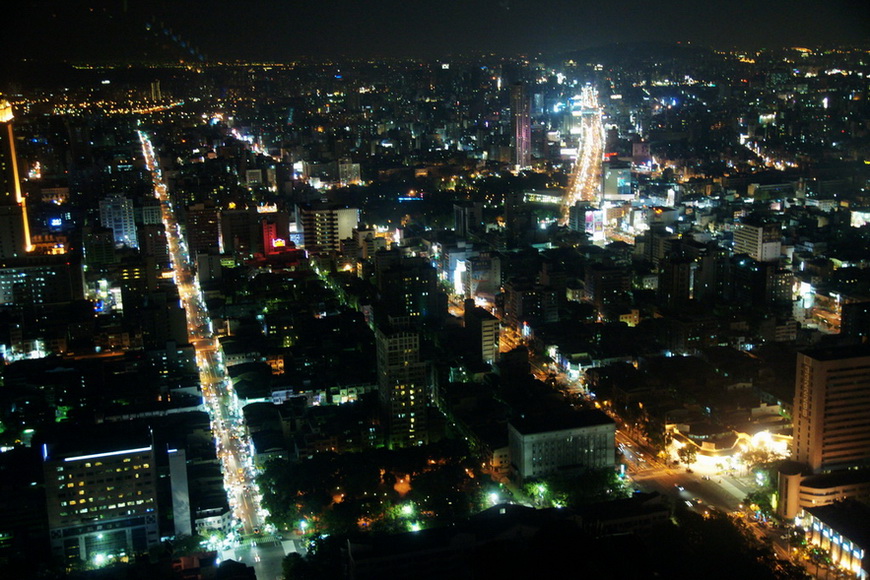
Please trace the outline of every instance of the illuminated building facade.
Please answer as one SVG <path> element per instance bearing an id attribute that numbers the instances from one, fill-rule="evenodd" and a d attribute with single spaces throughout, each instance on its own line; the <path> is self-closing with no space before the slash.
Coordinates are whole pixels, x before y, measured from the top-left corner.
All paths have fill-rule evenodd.
<path id="1" fill-rule="evenodd" d="M 500 336 L 500 321 L 486 310 L 475 306 L 473 299 L 466 299 L 464 313 L 464 324 L 470 339 L 470 343 L 474 356 L 486 363 L 492 365 L 498 360 Z"/>
<path id="2" fill-rule="evenodd" d="M 427 404 L 429 387 L 428 382 L 428 364 L 420 357 L 420 334 L 412 327 L 408 317 L 390 317 L 386 322 L 378 325 L 375 329 L 378 383 L 381 405 L 386 422 L 386 439 L 389 447 L 403 447 L 428 443 Z"/>
<path id="3" fill-rule="evenodd" d="M 147 434 L 128 447 L 117 438 L 105 437 L 92 444 L 81 444 L 78 437 L 69 437 L 55 447 L 43 446 L 43 453 L 47 507 L 51 546 L 54 553 L 70 561 L 78 559 L 100 564 L 112 557 L 118 558 L 143 552 L 159 542 L 157 510 L 157 481 L 154 451 Z"/>
<path id="4" fill-rule="evenodd" d="M 604 413 L 596 410 L 587 410 L 562 416 L 549 416 L 537 418 L 528 417 L 511 421 L 508 426 L 509 445 L 512 468 L 521 481 L 574 469 L 597 469 L 615 466 L 615 422 Z"/>
<path id="5" fill-rule="evenodd" d="M 776 223 L 759 223 L 745 222 L 738 225 L 734 232 L 734 254 L 747 254 L 758 262 L 778 261 L 781 253 L 781 226 Z"/>
<path id="6" fill-rule="evenodd" d="M 630 168 L 626 166 L 621 166 L 612 162 L 604 164 L 603 169 L 603 199 L 613 201 L 631 201 L 634 197 L 632 186 L 632 177 Z"/>
<path id="7" fill-rule="evenodd" d="M 13 258 L 0 261 L 0 305 L 26 305 L 30 306 L 66 303 L 84 298 L 84 279 L 80 260 L 74 256 L 61 255 L 57 256 L 47 255 L 45 256 L 29 256 L 21 258 Z"/>
<path id="8" fill-rule="evenodd" d="M 310 254 L 315 254 L 340 251 L 340 241 L 352 237 L 354 229 L 358 227 L 359 217 L 359 209 L 342 207 L 321 203 L 312 203 L 299 206 L 297 210 L 297 219 L 302 225 L 305 249 Z"/>
<path id="9" fill-rule="evenodd" d="M 836 504 L 803 509 L 798 518 L 799 525 L 804 529 L 807 541 L 811 545 L 827 551 L 833 564 L 845 572 L 847 578 L 866 579 L 870 574 L 870 559 L 867 554 L 870 549 L 870 507 L 851 499 Z"/>
<path id="10" fill-rule="evenodd" d="M 518 83 L 511 86 L 511 99 L 510 103 L 512 127 L 513 165 L 522 168 L 531 166 L 531 136 L 530 103 L 525 84 Z"/>
<path id="11" fill-rule="evenodd" d="M 31 250 L 30 232 L 25 199 L 21 189 L 21 178 L 18 167 L 13 130 L 13 115 L 11 105 L 3 99 L 0 103 L 0 258 L 10 258 L 21 257 Z"/>
<path id="12" fill-rule="evenodd" d="M 870 466 L 870 408 L 870 346 L 833 349 L 817 349 L 798 353 L 794 409 L 793 460 L 804 464 L 814 473 Z"/>
<path id="13" fill-rule="evenodd" d="M 121 195 L 115 194 L 101 200 L 99 206 L 101 226 L 112 229 L 116 246 L 124 246 L 139 249 L 134 210 L 132 200 L 126 198 Z"/>

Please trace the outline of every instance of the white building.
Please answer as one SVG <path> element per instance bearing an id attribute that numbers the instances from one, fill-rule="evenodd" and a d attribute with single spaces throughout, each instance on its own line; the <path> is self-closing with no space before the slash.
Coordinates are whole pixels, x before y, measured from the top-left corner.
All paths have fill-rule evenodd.
<path id="1" fill-rule="evenodd" d="M 138 249 L 138 243 L 134 209 L 132 201 L 119 194 L 113 194 L 100 201 L 99 205 L 101 226 L 112 229 L 116 245 L 122 245 L 132 248 Z"/>
<path id="2" fill-rule="evenodd" d="M 576 470 L 614 467 L 616 459 L 615 448 L 615 423 L 605 413 L 595 410 L 585 410 L 561 415 L 519 419 L 509 422 L 509 443 L 512 470 L 523 480 Z"/>
<path id="3" fill-rule="evenodd" d="M 781 253 L 781 228 L 779 224 L 773 223 L 756 224 L 750 223 L 740 223 L 734 231 L 734 254 L 747 254 L 757 261 L 762 262 L 777 261 Z"/>

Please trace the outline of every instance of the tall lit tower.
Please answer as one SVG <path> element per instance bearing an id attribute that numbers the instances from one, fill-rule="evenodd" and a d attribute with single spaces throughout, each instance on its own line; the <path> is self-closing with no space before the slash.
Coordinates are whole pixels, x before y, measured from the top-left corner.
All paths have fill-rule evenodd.
<path id="1" fill-rule="evenodd" d="M 530 104 L 525 84 L 517 83 L 511 86 L 511 111 L 513 150 L 513 164 L 519 167 L 527 167 L 531 165 L 531 137 Z"/>
<path id="2" fill-rule="evenodd" d="M 12 124 L 13 118 L 12 107 L 6 100 L 0 100 L 0 148 L 0 258 L 19 257 L 31 250 L 30 235 L 25 200 L 21 190 L 21 185 L 17 162 Z"/>

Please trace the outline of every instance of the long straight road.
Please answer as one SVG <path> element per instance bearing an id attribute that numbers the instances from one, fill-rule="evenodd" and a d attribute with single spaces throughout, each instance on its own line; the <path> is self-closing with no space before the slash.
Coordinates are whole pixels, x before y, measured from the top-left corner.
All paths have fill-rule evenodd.
<path id="1" fill-rule="evenodd" d="M 180 234 L 180 228 L 150 140 L 145 132 L 140 131 L 139 135 L 147 167 L 152 175 L 154 195 L 160 202 L 175 282 L 186 314 L 189 340 L 195 348 L 202 395 L 210 415 L 212 430 L 218 454 L 222 464 L 225 487 L 229 503 L 245 534 L 259 533 L 263 525 L 264 514 L 261 507 L 261 499 L 254 481 L 255 475 L 252 459 L 252 447 L 238 399 L 226 370 L 220 343 L 215 337 L 198 281 L 193 272 L 187 247 Z"/>
<path id="2" fill-rule="evenodd" d="M 562 208 L 562 224 L 568 223 L 570 209 L 576 202 L 581 201 L 598 204 L 601 187 L 601 166 L 603 161 L 604 141 L 604 135 L 602 113 L 595 88 L 591 86 L 585 86 L 581 92 L 579 104 L 580 108 L 580 129 L 577 159 L 565 193 Z"/>

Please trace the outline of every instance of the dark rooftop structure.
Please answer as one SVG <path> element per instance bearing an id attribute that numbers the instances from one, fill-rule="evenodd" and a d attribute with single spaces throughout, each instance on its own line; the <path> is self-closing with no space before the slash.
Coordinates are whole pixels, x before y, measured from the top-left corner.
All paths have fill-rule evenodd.
<path id="1" fill-rule="evenodd" d="M 548 414 L 516 418 L 511 420 L 511 424 L 522 434 L 528 434 L 602 425 L 613 423 L 612 419 L 601 411 L 592 409 L 566 412 L 552 415 Z"/>

